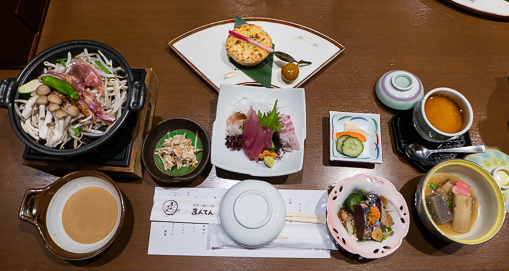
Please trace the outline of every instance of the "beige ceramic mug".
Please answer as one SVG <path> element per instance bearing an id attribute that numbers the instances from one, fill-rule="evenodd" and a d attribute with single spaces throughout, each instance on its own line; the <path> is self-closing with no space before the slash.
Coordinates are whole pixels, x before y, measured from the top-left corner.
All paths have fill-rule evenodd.
<path id="1" fill-rule="evenodd" d="M 432 90 L 426 94 L 420 102 L 414 107 L 413 114 L 413 123 L 414 127 L 420 136 L 429 141 L 438 143 L 447 141 L 455 138 L 467 132 L 471 127 L 473 120 L 473 113 L 471 105 L 465 97 L 459 92 L 453 89 L 444 87 L 440 87 Z M 452 118 L 448 118 L 454 109 L 448 108 L 457 106 L 462 117 L 460 124 L 457 119 Z M 452 131 L 446 129 L 454 126 L 459 128 Z M 437 103 L 437 95 L 444 103 Z M 430 100 L 436 99 L 434 102 Z M 431 103 L 434 103 L 432 107 Z"/>

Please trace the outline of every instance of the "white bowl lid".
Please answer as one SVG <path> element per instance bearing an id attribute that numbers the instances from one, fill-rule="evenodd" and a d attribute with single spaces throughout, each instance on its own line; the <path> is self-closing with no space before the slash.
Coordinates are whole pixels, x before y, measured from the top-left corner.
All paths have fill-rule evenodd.
<path id="1" fill-rule="evenodd" d="M 219 220 L 226 234 L 236 242 L 242 246 L 250 248 L 259 247 L 271 242 L 276 238 L 283 228 L 286 220 L 286 207 L 283 198 L 277 189 L 267 182 L 254 180 L 245 180 L 237 184 L 228 190 L 221 200 L 219 212 Z"/>

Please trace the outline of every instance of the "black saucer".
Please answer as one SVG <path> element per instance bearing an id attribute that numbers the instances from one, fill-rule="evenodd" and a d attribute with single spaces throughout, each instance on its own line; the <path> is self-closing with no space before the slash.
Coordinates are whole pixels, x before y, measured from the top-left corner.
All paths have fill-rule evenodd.
<path id="1" fill-rule="evenodd" d="M 431 154 L 426 161 L 415 161 L 409 158 L 405 153 L 406 146 L 412 143 L 418 143 L 430 149 L 445 149 L 472 145 L 469 133 L 468 131 L 464 134 L 452 140 L 442 143 L 434 143 L 426 140 L 419 136 L 413 125 L 412 116 L 413 109 L 411 110 L 399 111 L 391 120 L 391 125 L 397 153 L 422 173 L 429 171 L 434 165 L 448 160 L 464 158 L 466 154 L 445 153 L 441 154 Z"/>

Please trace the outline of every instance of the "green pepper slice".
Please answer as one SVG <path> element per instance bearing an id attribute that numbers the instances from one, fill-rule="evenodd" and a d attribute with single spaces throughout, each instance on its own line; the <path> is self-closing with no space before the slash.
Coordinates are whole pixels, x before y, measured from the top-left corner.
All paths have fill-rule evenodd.
<path id="1" fill-rule="evenodd" d="M 79 99 L 79 95 L 77 91 L 72 87 L 72 85 L 64 81 L 54 77 L 50 76 L 46 76 L 42 78 L 43 83 L 63 94 L 71 97 L 72 99 L 77 100 Z"/>

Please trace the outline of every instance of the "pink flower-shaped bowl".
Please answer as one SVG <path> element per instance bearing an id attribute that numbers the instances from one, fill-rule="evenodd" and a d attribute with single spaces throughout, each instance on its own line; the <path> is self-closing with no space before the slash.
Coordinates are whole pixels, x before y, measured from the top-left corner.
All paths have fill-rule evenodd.
<path id="1" fill-rule="evenodd" d="M 360 255 L 362 257 L 371 259 L 384 257 L 394 252 L 401 246 L 403 238 L 406 236 L 409 230 L 410 219 L 408 206 L 403 196 L 399 193 L 391 182 L 381 177 L 367 174 L 361 174 L 350 178 L 347 178 L 339 182 L 330 193 L 327 205 L 327 224 L 330 232 L 339 245 L 351 253 Z M 394 223 L 391 228 L 395 233 L 382 242 L 370 240 L 366 241 L 358 241 L 353 235 L 348 233 L 338 217 L 338 213 L 346 198 L 355 190 L 359 191 L 363 189 L 367 192 L 371 192 L 384 196 L 390 200 L 394 206 L 394 210 L 388 212 L 393 218 Z"/>

